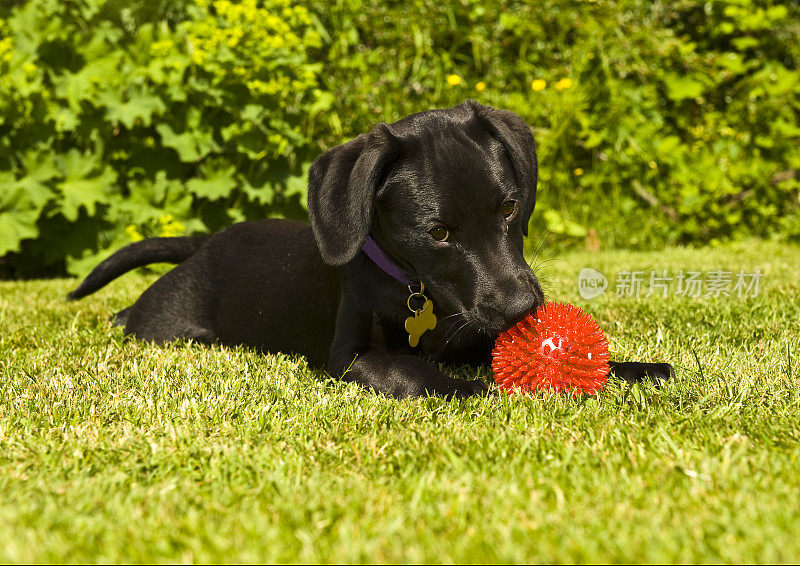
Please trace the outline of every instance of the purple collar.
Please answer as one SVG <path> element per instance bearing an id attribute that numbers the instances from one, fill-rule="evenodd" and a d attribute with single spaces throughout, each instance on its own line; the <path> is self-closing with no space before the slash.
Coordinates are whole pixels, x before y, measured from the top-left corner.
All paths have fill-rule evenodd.
<path id="1" fill-rule="evenodd" d="M 386 273 L 396 280 L 409 286 L 414 285 L 419 285 L 419 280 L 414 279 L 413 277 L 391 260 L 378 245 L 371 235 L 368 234 L 364 243 L 361 248 L 372 261 Z"/>

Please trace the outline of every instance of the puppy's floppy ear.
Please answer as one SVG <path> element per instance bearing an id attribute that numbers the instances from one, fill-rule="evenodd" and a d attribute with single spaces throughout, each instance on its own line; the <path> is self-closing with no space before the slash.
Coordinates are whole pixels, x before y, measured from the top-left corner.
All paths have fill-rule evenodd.
<path id="1" fill-rule="evenodd" d="M 353 259 L 364 242 L 370 230 L 374 213 L 374 198 L 376 192 L 385 179 L 390 165 L 395 160 L 399 150 L 399 144 L 386 124 L 379 124 L 368 134 L 363 134 L 344 144 L 328 151 L 315 160 L 309 171 L 308 206 L 313 232 L 324 262 L 333 265 L 342 265 Z"/>
<path id="2" fill-rule="evenodd" d="M 504 110 L 498 110 L 469 100 L 478 119 L 482 121 L 493 135 L 503 144 L 512 166 L 518 187 L 525 190 L 525 197 L 520 204 L 520 211 L 523 220 L 522 233 L 527 237 L 528 227 L 528 220 L 533 211 L 535 204 L 538 170 L 535 141 L 530 128 L 517 114 Z"/>

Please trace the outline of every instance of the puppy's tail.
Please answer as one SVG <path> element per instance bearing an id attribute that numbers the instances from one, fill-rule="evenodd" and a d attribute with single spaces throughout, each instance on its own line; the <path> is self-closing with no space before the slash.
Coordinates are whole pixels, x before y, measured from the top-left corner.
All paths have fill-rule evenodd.
<path id="1" fill-rule="evenodd" d="M 198 237 L 174 237 L 152 238 L 133 243 L 121 249 L 100 263 L 84 280 L 77 288 L 67 295 L 68 300 L 76 300 L 95 292 L 117 277 L 135 268 L 154 263 L 180 263 L 195 253 L 207 236 Z"/>

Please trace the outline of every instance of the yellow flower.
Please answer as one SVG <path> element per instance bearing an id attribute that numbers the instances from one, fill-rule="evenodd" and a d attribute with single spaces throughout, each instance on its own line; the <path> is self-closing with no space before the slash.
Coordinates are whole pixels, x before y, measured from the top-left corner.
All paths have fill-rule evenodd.
<path id="1" fill-rule="evenodd" d="M 182 235 L 185 231 L 185 226 L 174 218 L 170 213 L 159 217 L 158 221 L 161 226 L 160 228 L 159 237 L 173 237 Z"/>
<path id="2" fill-rule="evenodd" d="M 446 77 L 446 79 L 449 85 L 453 86 L 457 86 L 458 85 L 462 82 L 462 79 L 459 75 L 451 74 Z"/>
<path id="3" fill-rule="evenodd" d="M 567 89 L 571 87 L 573 83 L 572 79 L 567 78 L 563 78 L 556 83 L 555 86 L 556 89 L 561 90 Z"/>
<path id="4" fill-rule="evenodd" d="M 648 165 L 650 168 L 655 170 L 658 166 L 656 162 L 651 160 L 652 161 L 649 161 Z"/>
<path id="5" fill-rule="evenodd" d="M 150 45 L 150 49 L 153 54 L 157 56 L 162 56 L 166 55 L 171 51 L 175 44 L 169 38 L 164 40 L 156 41 Z"/>
<path id="6" fill-rule="evenodd" d="M 545 89 L 547 85 L 546 81 L 541 79 L 536 79 L 532 81 L 531 86 L 532 90 L 537 91 L 541 91 Z"/>
<path id="7" fill-rule="evenodd" d="M 481 81 L 482 82 L 478 82 L 475 86 L 476 91 L 481 92 L 483 92 L 487 86 L 485 82 Z"/>
<path id="8" fill-rule="evenodd" d="M 576 176 L 580 176 L 583 175 L 584 171 L 582 168 L 576 168 L 575 170 L 574 168 L 574 173 Z"/>
<path id="9" fill-rule="evenodd" d="M 139 241 L 144 239 L 144 237 L 138 230 L 136 225 L 132 224 L 127 226 L 125 230 L 129 237 L 131 241 Z"/>
<path id="10" fill-rule="evenodd" d="M 0 40 L 0 55 L 6 54 L 6 52 L 11 52 L 13 46 L 11 37 L 8 37 Z M 12 57 L 13 59 L 13 54 Z"/>

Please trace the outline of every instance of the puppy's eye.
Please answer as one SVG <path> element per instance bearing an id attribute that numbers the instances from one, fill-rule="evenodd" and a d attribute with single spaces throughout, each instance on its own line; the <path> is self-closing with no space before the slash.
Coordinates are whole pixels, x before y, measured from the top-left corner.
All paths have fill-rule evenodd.
<path id="1" fill-rule="evenodd" d="M 513 200 L 506 200 L 501 205 L 501 212 L 503 216 L 507 219 L 514 215 L 517 209 L 517 202 Z"/>
<path id="2" fill-rule="evenodd" d="M 437 226 L 428 231 L 431 237 L 437 241 L 442 242 L 447 241 L 449 237 L 449 233 L 448 230 L 441 226 Z"/>

